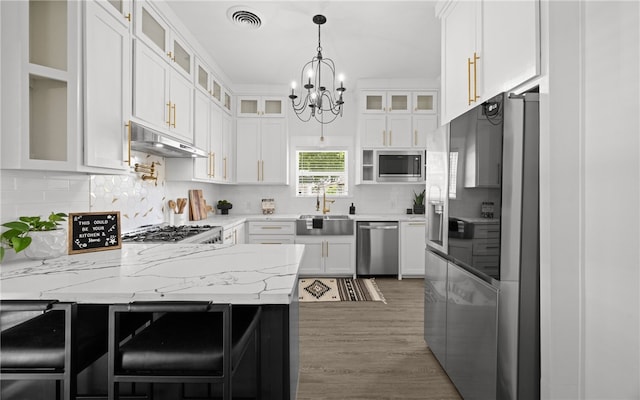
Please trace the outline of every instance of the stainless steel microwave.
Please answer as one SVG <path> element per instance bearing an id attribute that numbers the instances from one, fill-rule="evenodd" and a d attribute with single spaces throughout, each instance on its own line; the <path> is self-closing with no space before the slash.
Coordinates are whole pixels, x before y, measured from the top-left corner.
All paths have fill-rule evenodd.
<path id="1" fill-rule="evenodd" d="M 375 156 L 377 168 L 376 179 L 379 182 L 419 182 L 424 181 L 424 171 L 425 151 L 398 151 L 386 150 L 384 151 L 377 151 Z"/>

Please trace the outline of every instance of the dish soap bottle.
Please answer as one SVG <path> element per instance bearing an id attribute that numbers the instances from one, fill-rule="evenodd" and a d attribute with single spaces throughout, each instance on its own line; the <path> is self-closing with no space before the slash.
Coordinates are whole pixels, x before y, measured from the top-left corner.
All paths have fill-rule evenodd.
<path id="1" fill-rule="evenodd" d="M 354 215 L 355 213 L 355 207 L 353 203 L 351 203 L 351 206 L 349 208 L 349 214 Z"/>

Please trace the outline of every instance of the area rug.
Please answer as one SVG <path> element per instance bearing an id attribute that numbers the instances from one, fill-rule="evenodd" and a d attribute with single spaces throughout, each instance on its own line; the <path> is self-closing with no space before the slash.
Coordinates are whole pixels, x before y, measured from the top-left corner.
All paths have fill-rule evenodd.
<path id="1" fill-rule="evenodd" d="M 386 302 L 374 279 L 329 278 L 307 278 L 299 280 L 299 302 L 328 302 L 351 301 L 380 301 L 386 304 Z"/>

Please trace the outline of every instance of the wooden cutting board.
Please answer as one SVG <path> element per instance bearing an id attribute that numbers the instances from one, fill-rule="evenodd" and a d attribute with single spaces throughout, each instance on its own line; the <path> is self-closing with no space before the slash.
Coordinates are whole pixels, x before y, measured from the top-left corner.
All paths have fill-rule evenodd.
<path id="1" fill-rule="evenodd" d="M 206 218 L 206 213 L 201 213 L 201 203 L 203 200 L 202 190 L 195 189 L 188 191 L 189 197 L 189 219 L 192 221 L 197 221 Z"/>

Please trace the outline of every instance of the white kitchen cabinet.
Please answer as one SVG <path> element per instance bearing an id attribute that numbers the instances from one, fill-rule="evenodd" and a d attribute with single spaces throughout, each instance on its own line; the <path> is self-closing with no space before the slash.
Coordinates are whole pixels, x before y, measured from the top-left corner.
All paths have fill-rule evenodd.
<path id="1" fill-rule="evenodd" d="M 437 114 L 437 91 L 422 91 L 420 92 L 412 92 L 412 114 Z"/>
<path id="2" fill-rule="evenodd" d="M 237 96 L 237 116 L 242 117 L 282 117 L 285 115 L 284 104 L 285 104 L 283 98 L 279 97 L 259 96 L 260 97 L 252 96 Z"/>
<path id="3" fill-rule="evenodd" d="M 377 114 L 392 113 L 411 113 L 412 108 L 411 104 L 412 96 L 410 92 L 398 91 L 383 91 L 379 92 L 365 92 L 362 97 L 363 113 L 373 113 Z"/>
<path id="4" fill-rule="evenodd" d="M 236 183 L 287 184 L 288 146 L 285 118 L 238 118 L 236 122 L 237 126 L 236 139 L 237 152 L 236 157 Z"/>
<path id="5" fill-rule="evenodd" d="M 432 129 L 433 123 L 437 124 L 436 114 L 437 92 L 431 91 L 410 92 L 406 91 L 388 91 L 386 92 L 365 92 L 360 96 L 363 107 L 360 122 L 360 146 L 364 148 L 406 148 L 417 147 L 424 148 L 426 129 Z"/>
<path id="6" fill-rule="evenodd" d="M 136 1 L 136 36 L 147 44 L 156 54 L 170 63 L 172 67 L 190 81 L 191 81 L 193 65 L 193 52 L 175 30 L 173 30 L 168 22 L 164 20 L 160 14 L 156 12 L 149 2 L 143 1 Z"/>
<path id="7" fill-rule="evenodd" d="M 245 227 L 244 223 L 238 223 L 238 224 L 225 228 L 223 232 L 223 244 L 241 244 L 245 243 Z"/>
<path id="8" fill-rule="evenodd" d="M 129 31 L 129 23 L 117 9 L 109 3 L 100 5 L 98 1 L 88 1 L 83 3 L 85 8 L 84 31 L 84 104 L 84 164 L 91 167 L 109 168 L 119 170 L 128 170 L 130 158 L 128 147 L 127 125 L 131 114 L 131 37 Z M 126 10 L 120 2 L 120 10 Z"/>
<path id="9" fill-rule="evenodd" d="M 192 83 L 176 72 L 165 60 L 158 57 L 150 48 L 137 39 L 134 44 L 135 48 L 135 68 L 133 100 L 133 112 L 134 116 L 150 124 L 154 127 L 179 140 L 193 144 L 193 95 L 194 87 Z"/>
<path id="10" fill-rule="evenodd" d="M 116 21 L 117 21 L 127 28 L 128 31 L 131 32 L 131 28 L 133 24 L 132 15 L 132 5 L 133 1 L 129 0 L 93 0 L 101 6 L 114 17 Z"/>
<path id="11" fill-rule="evenodd" d="M 295 244 L 305 244 L 305 253 L 301 262 L 300 271 L 300 276 L 342 276 L 355 274 L 355 236 L 295 236 Z"/>
<path id="12" fill-rule="evenodd" d="M 373 115 L 363 114 L 361 124 L 362 128 L 361 139 L 361 147 L 373 147 L 377 148 L 386 147 L 411 147 L 412 139 L 411 122 L 412 124 L 411 115 Z"/>
<path id="13" fill-rule="evenodd" d="M 415 276 L 424 277 L 425 269 L 425 247 L 426 249 L 425 237 L 426 229 L 425 231 L 426 221 L 400 221 L 400 228 L 400 276 Z"/>
<path id="14" fill-rule="evenodd" d="M 1 2 L 2 56 L 2 119 L 1 123 L 2 137 L 2 168 L 57 171 L 77 171 L 81 164 L 80 115 L 82 108 L 80 87 L 81 41 L 82 34 L 81 17 L 81 3 L 73 1 L 46 2 L 42 1 Z"/>
<path id="15" fill-rule="evenodd" d="M 540 68 L 539 52 L 540 47 L 539 38 L 540 27 L 539 16 L 539 0 L 507 1 L 466 1 L 446 0 L 438 3 L 437 13 L 441 20 L 441 52 L 442 106 L 441 121 L 446 123 L 477 105 L 500 93 L 511 89 L 538 75 Z"/>
<path id="16" fill-rule="evenodd" d="M 252 244 L 291 244 L 295 243 L 295 222 L 291 221 L 250 221 L 248 224 L 248 241 Z"/>
<path id="17" fill-rule="evenodd" d="M 413 138 L 412 147 L 416 148 L 425 149 L 427 145 L 427 136 L 438 128 L 437 115 L 433 114 L 420 114 L 418 115 L 413 115 L 412 118 L 413 134 Z"/>

